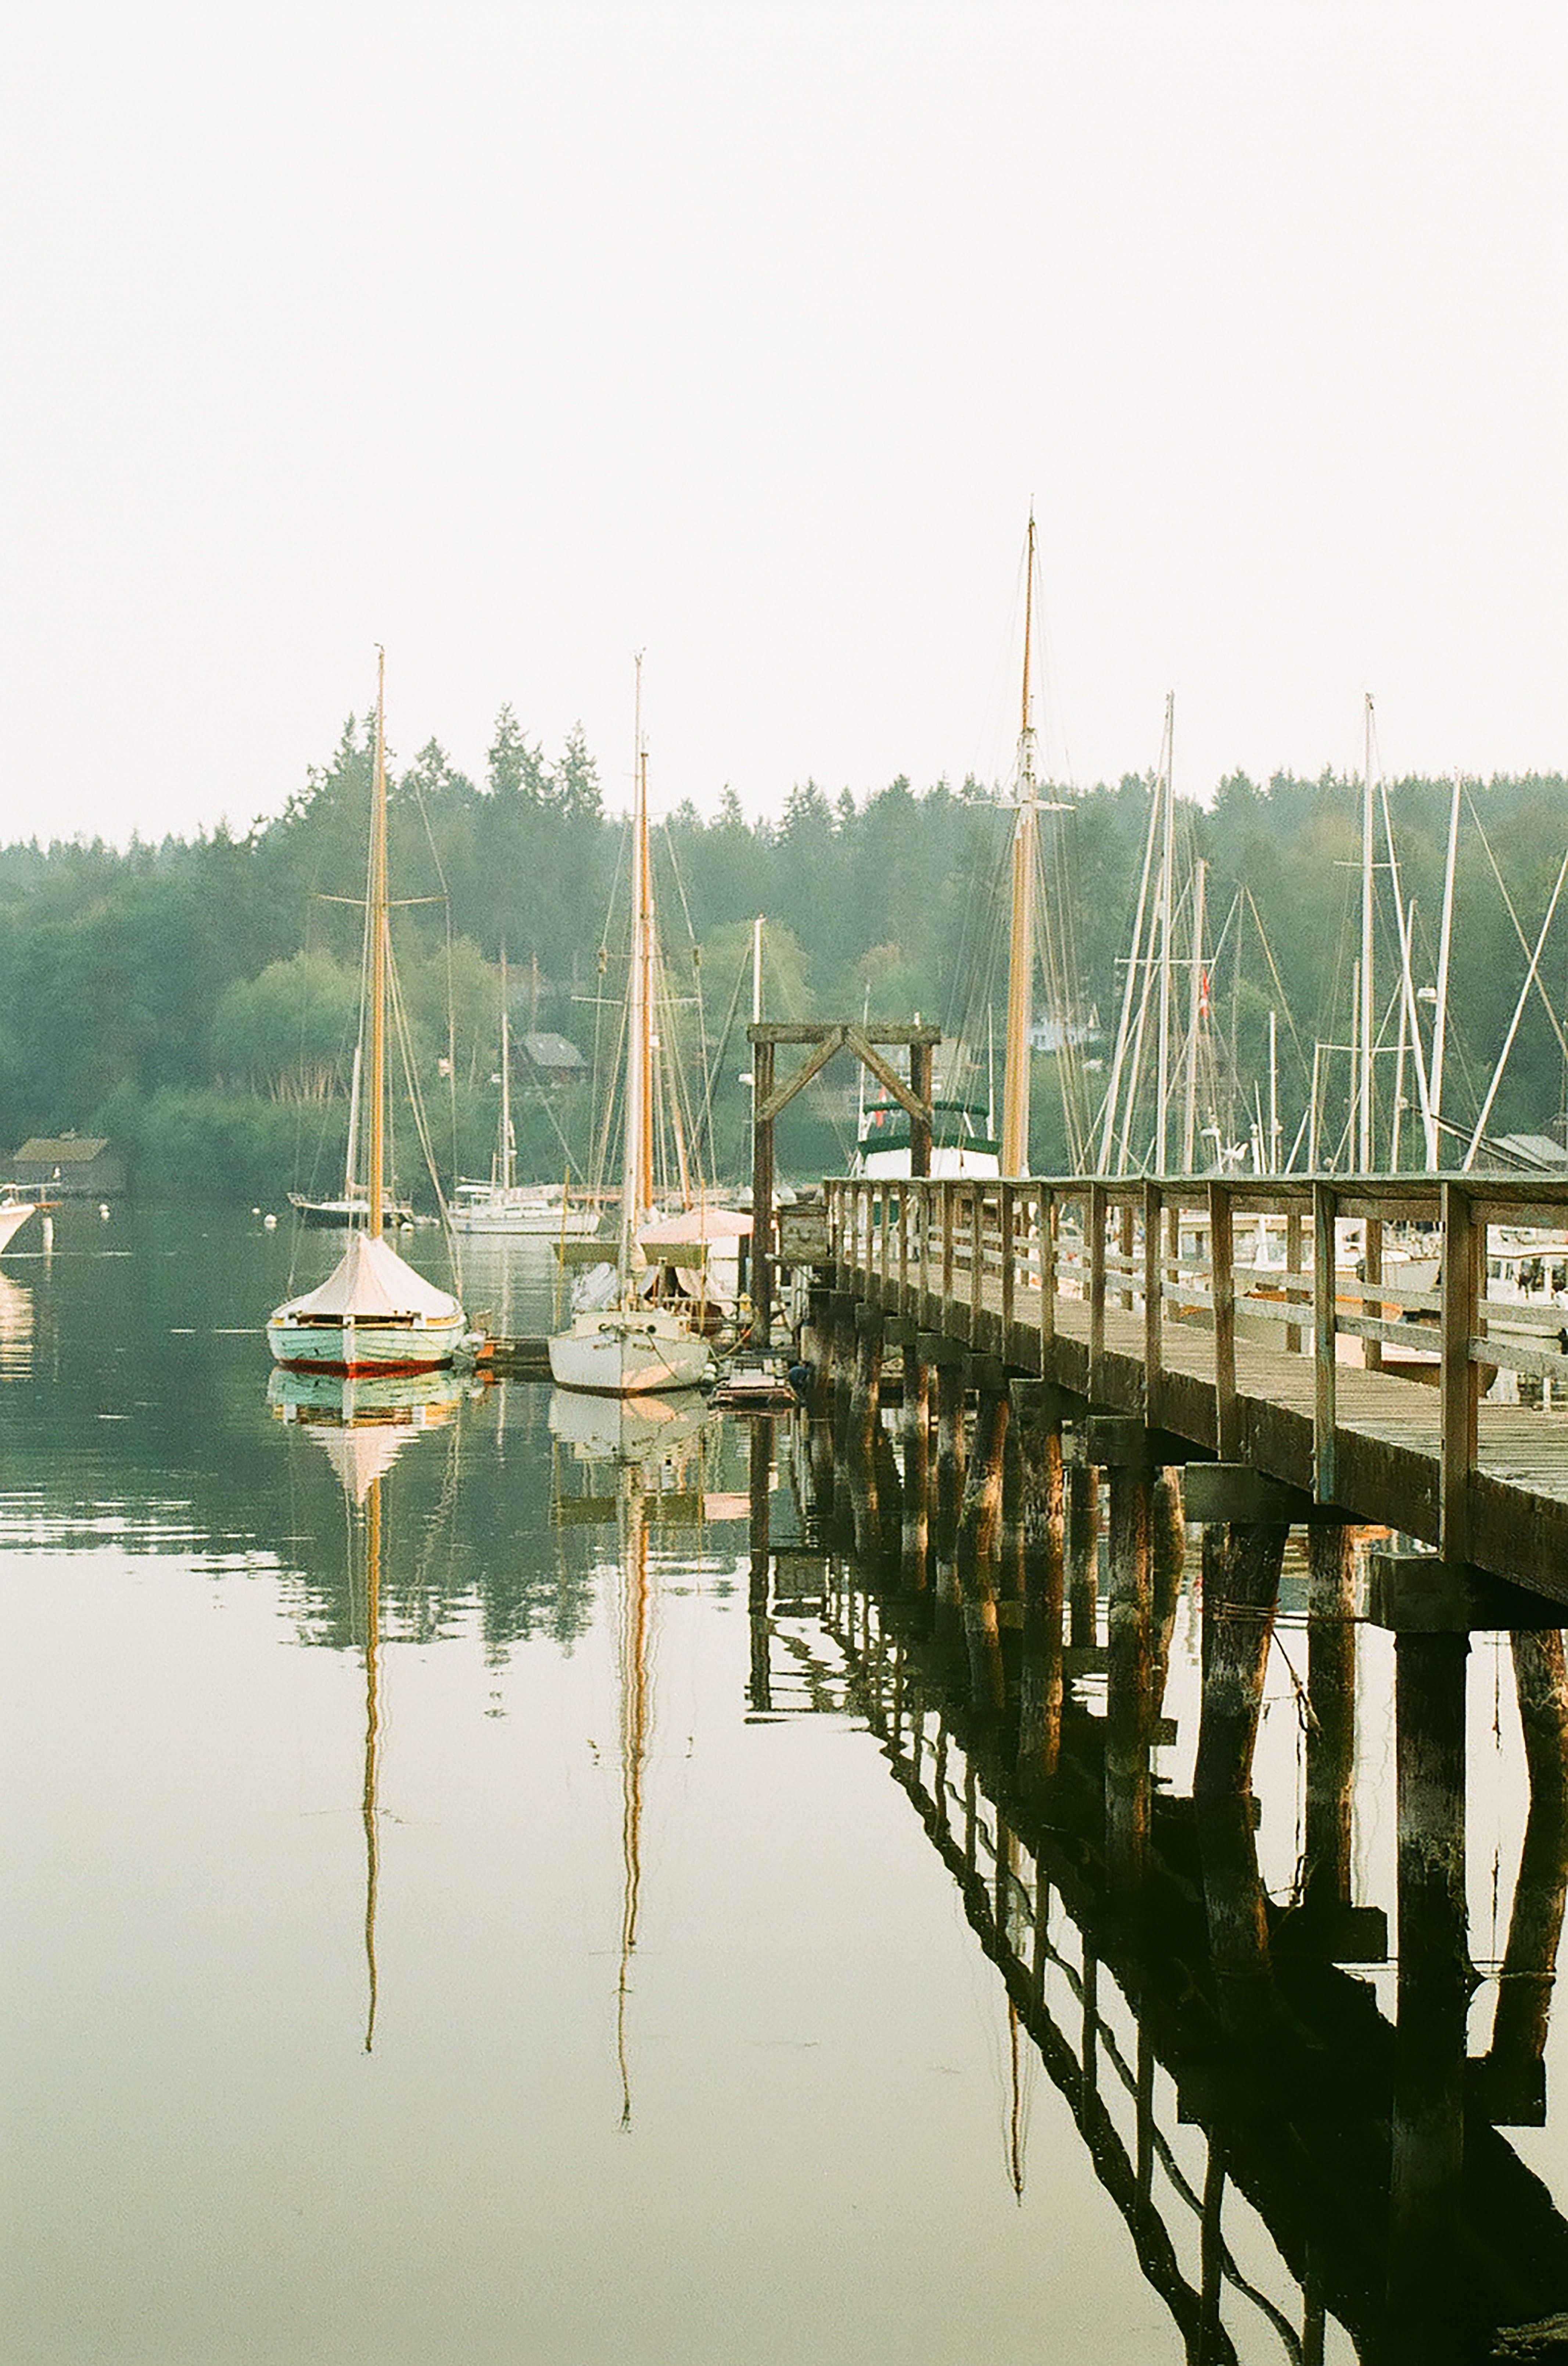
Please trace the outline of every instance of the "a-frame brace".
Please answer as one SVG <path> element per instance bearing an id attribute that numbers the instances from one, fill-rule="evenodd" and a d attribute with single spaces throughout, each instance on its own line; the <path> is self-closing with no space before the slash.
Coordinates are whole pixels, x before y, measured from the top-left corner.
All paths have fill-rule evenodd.
<path id="1" fill-rule="evenodd" d="M 885 1089 L 909 1115 L 911 1126 L 911 1174 L 929 1177 L 931 1165 L 932 1053 L 941 1038 L 940 1028 L 920 1024 L 870 1027 L 848 1021 L 818 1025 L 758 1021 L 747 1028 L 751 1049 L 755 1115 L 753 1132 L 751 1281 L 754 1338 L 762 1346 L 771 1345 L 774 1173 L 773 1128 L 778 1115 L 840 1051 L 852 1051 Z M 791 1076 L 774 1086 L 775 1050 L 780 1044 L 810 1046 L 806 1058 Z M 909 1081 L 907 1085 L 876 1047 L 904 1047 L 908 1053 Z"/>

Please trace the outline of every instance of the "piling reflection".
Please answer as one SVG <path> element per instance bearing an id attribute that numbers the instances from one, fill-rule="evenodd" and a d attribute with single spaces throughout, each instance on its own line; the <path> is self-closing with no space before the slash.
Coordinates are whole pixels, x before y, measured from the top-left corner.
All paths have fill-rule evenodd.
<path id="1" fill-rule="evenodd" d="M 1393 1615 L 1398 1834 L 1393 1986 L 1355 1969 L 1387 1959 L 1385 1914 L 1355 1894 L 1358 1561 L 1345 1529 L 1314 1527 L 1305 1542 L 1306 1661 L 1296 1767 L 1303 1851 L 1289 1897 L 1270 1896 L 1259 1866 L 1261 1776 L 1258 1721 L 1288 1529 L 1267 1520 L 1211 1527 L 1184 1571 L 1179 1475 L 1152 1468 L 1137 1435 L 1089 1442 L 1043 1387 L 981 1385 L 971 1421 L 939 1363 L 900 1417 L 904 1497 L 892 1522 L 861 1407 L 849 1429 L 854 1549 L 818 1493 L 820 1436 L 793 1447 L 795 1480 L 823 1548 L 823 1612 L 810 1639 L 768 1543 L 773 1443 L 752 1442 L 750 1698 L 856 1706 L 964 1897 L 968 1919 L 1002 1980 L 1009 2022 L 1056 2086 L 1190 2360 L 1354 2356 L 1374 2366 L 1427 2366 L 1549 2353 L 1568 2304 L 1568 2224 L 1503 2131 L 1544 2118 L 1543 2056 L 1568 1880 L 1568 1671 L 1558 1629 L 1527 1623 L 1510 1635 L 1530 1796 L 1488 2050 L 1468 2053 L 1474 1989 L 1465 1901 L 1465 1624 Z M 1182 1595 L 1202 1600 L 1199 1681 L 1171 1688 L 1172 1635 Z M 1008 2174 L 1023 2185 L 1021 2079 L 1014 2059 Z M 1173 1762 L 1193 1769 L 1179 1795 L 1159 1771 Z"/>

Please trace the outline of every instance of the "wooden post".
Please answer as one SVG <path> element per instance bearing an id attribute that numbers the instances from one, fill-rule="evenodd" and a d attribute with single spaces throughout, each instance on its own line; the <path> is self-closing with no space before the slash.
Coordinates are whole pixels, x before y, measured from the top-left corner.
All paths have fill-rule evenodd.
<path id="1" fill-rule="evenodd" d="M 938 1422 L 936 1479 L 937 1514 L 935 1549 L 939 1560 L 952 1560 L 963 1497 L 964 1472 L 964 1417 L 965 1377 L 963 1362 L 951 1358 L 938 1364 Z"/>
<path id="2" fill-rule="evenodd" d="M 1391 2162 L 1388 2298 L 1392 2315 L 1427 2327 L 1444 2311 L 1459 2247 L 1467 2016 L 1473 1975 L 1468 1952 L 1464 1868 L 1466 1632 L 1401 1632 L 1395 1637 L 1395 1732 L 1397 1823 L 1398 1983 Z"/>
<path id="3" fill-rule="evenodd" d="M 1287 1306 L 1293 1306 L 1300 1301 L 1303 1227 L 1300 1207 L 1293 1199 L 1286 1212 L 1285 1244 Z M 1287 1322 L 1284 1336 L 1285 1352 L 1299 1355 L 1302 1346 L 1302 1328 L 1298 1323 Z"/>
<path id="4" fill-rule="evenodd" d="M 774 1075 L 774 1046 L 771 1041 L 752 1043 L 753 1109 L 759 1113 L 754 1121 L 752 1153 L 752 1227 L 750 1258 L 753 1339 L 765 1349 L 772 1343 L 773 1187 L 773 1118 L 761 1114 L 773 1093 Z"/>
<path id="5" fill-rule="evenodd" d="M 1244 1792 L 1250 1786 L 1251 1765 L 1288 1526 L 1273 1523 L 1234 1523 L 1218 1601 L 1205 1592 L 1206 1657 L 1193 1793 Z"/>
<path id="6" fill-rule="evenodd" d="M 1353 1532 L 1346 1526 L 1327 1525 L 1308 1527 L 1309 1590 L 1307 1647 L 1307 1696 L 1310 1713 L 1306 1735 L 1303 1905 L 1309 1917 L 1337 1914 L 1350 1905 L 1356 1721 L 1356 1651 Z"/>
<path id="7" fill-rule="evenodd" d="M 1440 1185 L 1442 1257 L 1440 1290 L 1441 1362 L 1439 1379 L 1441 1403 L 1439 1491 L 1439 1551 L 1443 1559 L 1461 1562 L 1469 1557 L 1469 1481 L 1475 1465 L 1478 1428 L 1478 1373 L 1471 1346 L 1478 1331 L 1482 1248 L 1486 1230 L 1475 1222 L 1469 1189 L 1461 1180 L 1444 1177 Z"/>
<path id="8" fill-rule="evenodd" d="M 1162 1184 L 1151 1178 L 1144 1186 L 1143 1225 L 1145 1322 L 1144 1372 L 1144 1412 L 1146 1420 L 1156 1420 L 1161 1392 L 1163 1330 L 1163 1276 L 1161 1226 L 1164 1195 Z"/>
<path id="9" fill-rule="evenodd" d="M 1041 1346 L 1040 1368 L 1043 1374 L 1049 1370 L 1055 1333 L 1057 1202 L 1054 1189 L 1044 1185 L 1038 1187 L 1037 1231 L 1041 1273 L 1041 1311 L 1040 1317 Z"/>
<path id="10" fill-rule="evenodd" d="M 1232 1192 L 1227 1185 L 1212 1181 L 1208 1188 L 1211 1246 L 1211 1277 L 1214 1334 L 1214 1357 L 1217 1447 L 1221 1460 L 1235 1461 L 1241 1458 L 1239 1409 L 1236 1392 L 1235 1299 L 1232 1227 Z"/>
<path id="11" fill-rule="evenodd" d="M 997 1603 L 996 1574 L 1001 1523 L 1004 1458 L 1010 1403 L 998 1369 L 997 1380 L 983 1380 L 979 1392 L 957 1544 L 957 1554 L 973 1699 L 977 1709 L 999 1714 L 1005 1707 L 1006 1692 Z"/>
<path id="12" fill-rule="evenodd" d="M 875 1441 L 879 1422 L 882 1341 L 881 1319 L 864 1308 L 859 1310 L 854 1374 L 846 1440 L 846 1461 L 854 1515 L 856 1556 L 867 1568 L 879 1560 L 881 1540 L 876 1483 Z"/>
<path id="13" fill-rule="evenodd" d="M 1107 1870 L 1111 1881 L 1135 1882 L 1146 1869 L 1150 1813 L 1151 1572 L 1150 1567 L 1151 1486 L 1147 1464 L 1115 1465 L 1110 1470 L 1109 1581 L 1105 1795 Z"/>
<path id="14" fill-rule="evenodd" d="M 1099 1471 L 1088 1464 L 1074 1464 L 1068 1473 L 1070 1580 L 1070 1645 L 1077 1651 L 1094 1648 L 1098 1633 L 1098 1571 L 1100 1529 Z"/>
<path id="15" fill-rule="evenodd" d="M 1021 1781 L 1048 1781 L 1059 1767 L 1064 1695 L 1063 1624 L 1066 1552 L 1065 1473 L 1061 1425 L 1053 1395 L 1036 1383 L 1013 1383 L 1014 1429 L 1020 1447 L 1023 1540 L 1023 1617 L 1018 1769 Z"/>
<path id="16" fill-rule="evenodd" d="M 930 1585 L 928 1565 L 930 1473 L 930 1367 L 919 1355 L 917 1342 L 911 1338 L 904 1346 L 901 1421 L 903 1457 L 903 1515 L 901 1555 L 904 1586 L 912 1593 L 924 1594 Z"/>
<path id="17" fill-rule="evenodd" d="M 1337 1351 L 1335 1313 L 1337 1244 L 1337 1196 L 1330 1185 L 1320 1182 L 1314 1184 L 1314 1491 L 1318 1504 L 1333 1504 L 1337 1498 Z"/>
<path id="18" fill-rule="evenodd" d="M 1383 1225 L 1381 1220 L 1369 1216 L 1364 1221 L 1364 1249 L 1362 1262 L 1362 1298 L 1361 1312 L 1364 1319 L 1371 1314 L 1381 1320 L 1383 1313 L 1381 1298 L 1370 1306 L 1367 1293 L 1376 1289 L 1382 1279 Z M 1363 1337 L 1363 1363 L 1366 1369 L 1381 1369 L 1382 1363 L 1382 1343 L 1378 1338 Z"/>
<path id="19" fill-rule="evenodd" d="M 1092 1398 L 1100 1394 L 1105 1340 L 1107 1186 L 1098 1181 L 1089 1185 L 1087 1248 L 1090 1261 L 1089 1282 L 1089 1391 Z"/>
<path id="20" fill-rule="evenodd" d="M 773 1422 L 768 1417 L 754 1418 L 750 1437 L 749 1499 L 750 1528 L 749 1606 L 750 1660 L 748 1702 L 751 1708 L 763 1713 L 771 1709 L 770 1609 L 771 1569 L 769 1483 L 772 1469 Z"/>
<path id="21" fill-rule="evenodd" d="M 1015 1309 L 1015 1250 L 1016 1208 L 1015 1185 L 1003 1180 L 998 1187 L 998 1205 L 1002 1338 L 1001 1354 L 1007 1356 Z"/>
<path id="22" fill-rule="evenodd" d="M 931 1105 L 933 1048 L 931 1042 L 916 1041 L 909 1043 L 908 1053 L 910 1090 L 920 1104 L 924 1115 L 910 1120 L 911 1178 L 930 1177 L 931 1156 Z"/>

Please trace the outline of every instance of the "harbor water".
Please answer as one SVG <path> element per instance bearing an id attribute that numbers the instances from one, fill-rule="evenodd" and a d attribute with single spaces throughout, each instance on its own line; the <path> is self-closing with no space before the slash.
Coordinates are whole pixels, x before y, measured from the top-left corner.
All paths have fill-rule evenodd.
<path id="1" fill-rule="evenodd" d="M 979 1748 L 822 1527 L 801 1414 L 755 1424 L 677 1405 L 620 1417 L 535 1383 L 453 1379 L 357 1396 L 278 1383 L 263 1336 L 267 1309 L 332 1263 L 336 1240 L 225 1216 L 65 1208 L 46 1256 L 31 1225 L 0 1268 L 5 2094 L 0 2358 L 22 2366 L 1031 2366 L 1371 2356 L 1335 2279 L 1384 2277 L 1385 2261 L 1317 2270 L 1251 2122 L 1217 2166 L 1213 2121 L 1154 2061 L 1139 2017 L 1163 2011 L 1157 1927 L 1087 1949 L 1038 1834 L 1020 1854 L 963 1753 Z M 1507 1638 L 1476 1637 L 1468 1653 L 1470 2050 L 1483 2055 L 1499 2002 L 1528 1797 Z M 1396 2011 L 1392 1651 L 1363 1636 L 1354 1869 L 1358 1901 L 1384 1910 L 1390 1944 L 1331 1977 L 1381 2029 Z M 1304 1642 L 1288 1574 L 1258 1750 L 1257 1860 L 1272 1901 L 1289 1898 L 1301 1860 Z M 1568 2198 L 1561 2032 L 1537 1961 L 1547 2108 L 1488 2123 L 1550 2248 Z M 513 1334 L 547 1328 L 553 1281 L 547 1244 L 468 1243 L 464 1293 Z M 1156 1789 L 1185 1787 L 1200 1660 L 1195 1550 L 1173 1592 Z M 1072 1682 L 1088 1718 L 1105 1706 L 1092 1650 Z M 1486 2356 L 1461 2308 L 1452 2355 Z M 1520 2283 L 1518 2318 L 1540 2315 L 1540 2285 Z"/>

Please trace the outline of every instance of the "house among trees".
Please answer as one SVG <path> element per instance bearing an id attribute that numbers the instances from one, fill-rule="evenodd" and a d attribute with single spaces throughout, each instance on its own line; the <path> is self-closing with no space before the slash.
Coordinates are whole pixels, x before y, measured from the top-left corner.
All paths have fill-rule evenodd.
<path id="1" fill-rule="evenodd" d="M 79 1136 L 73 1132 L 55 1138 L 31 1136 L 14 1155 L 10 1170 L 15 1182 L 27 1189 L 39 1189 L 55 1198 L 81 1197 L 101 1199 L 121 1195 L 125 1189 L 124 1164 L 107 1138 Z"/>
<path id="2" fill-rule="evenodd" d="M 563 1035 L 547 1031 L 529 1031 L 521 1038 L 526 1058 L 543 1081 L 554 1085 L 568 1085 L 578 1081 L 586 1075 L 587 1065 L 581 1051 Z"/>

